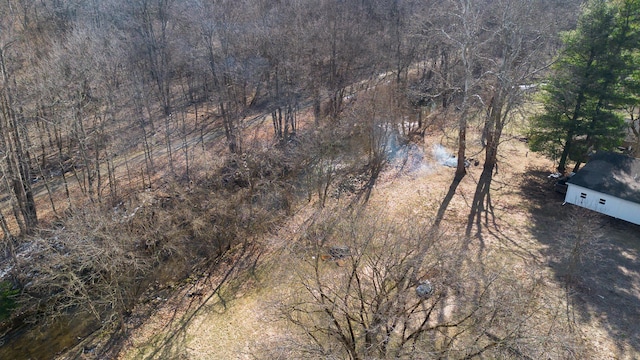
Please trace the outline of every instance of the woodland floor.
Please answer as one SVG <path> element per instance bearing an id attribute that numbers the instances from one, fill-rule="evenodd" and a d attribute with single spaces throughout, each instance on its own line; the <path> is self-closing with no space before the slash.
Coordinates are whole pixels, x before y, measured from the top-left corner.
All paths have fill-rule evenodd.
<path id="1" fill-rule="evenodd" d="M 584 259 L 569 286 L 558 256 L 563 250 L 560 238 L 569 230 L 567 223 L 572 211 L 571 205 L 562 206 L 563 196 L 553 191 L 553 182 L 546 177 L 554 170 L 551 162 L 527 150 L 526 145 L 514 139 L 501 145 L 502 155 L 492 188 L 493 216 L 476 241 L 474 255 L 491 252 L 503 255 L 517 267 L 535 264 L 542 265 L 545 275 L 545 290 L 569 304 L 566 314 L 571 319 L 591 359 L 633 359 L 640 357 L 640 227 L 596 214 L 590 216 L 602 235 L 593 248 L 593 255 Z M 306 222 L 317 210 L 317 206 L 311 203 L 302 207 L 277 231 L 260 240 L 259 247 L 246 253 L 237 252 L 231 255 L 245 259 L 234 268 L 221 266 L 229 272 L 207 278 L 193 279 L 179 292 L 168 299 L 158 298 L 159 308 L 152 317 L 143 323 L 131 324 L 131 335 L 125 342 L 119 359 L 252 359 L 267 349 L 276 356 L 278 347 L 288 342 L 295 332 L 277 313 L 275 304 L 284 299 L 300 285 L 295 269 L 304 256 L 295 251 L 295 244 Z M 370 211 L 385 211 L 399 217 L 426 221 L 434 215 L 449 186 L 455 170 L 434 163 L 430 155 L 433 144 L 440 143 L 452 149 L 454 144 L 444 136 L 428 136 L 421 145 L 425 153 L 423 166 L 406 170 L 393 162 L 382 175 L 367 206 Z M 446 213 L 443 225 L 445 231 L 458 234 L 464 229 L 476 183 L 482 169 L 472 166 L 460 185 Z M 341 198 L 328 206 L 344 206 L 347 202 Z"/>

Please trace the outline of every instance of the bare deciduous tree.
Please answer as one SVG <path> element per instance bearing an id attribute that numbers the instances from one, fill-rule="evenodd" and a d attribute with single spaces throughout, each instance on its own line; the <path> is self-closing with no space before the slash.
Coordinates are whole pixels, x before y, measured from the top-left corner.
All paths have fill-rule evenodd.
<path id="1" fill-rule="evenodd" d="M 146 275 L 152 264 L 152 260 L 139 255 L 137 248 L 141 245 L 129 231 L 115 230 L 118 225 L 98 212 L 85 210 L 81 213 L 77 213 L 67 221 L 67 226 L 31 239 L 31 246 L 34 250 L 28 255 L 38 261 L 29 261 L 21 265 L 27 270 L 16 275 L 24 281 L 29 280 L 23 291 L 22 299 L 28 304 L 37 304 L 38 311 L 48 315 L 49 319 L 70 314 L 76 311 L 87 313 L 97 321 L 122 326 L 125 316 L 132 310 L 137 298 L 145 288 Z"/>
<path id="2" fill-rule="evenodd" d="M 492 211 L 490 188 L 494 171 L 497 172 L 498 150 L 506 126 L 519 115 L 517 111 L 524 103 L 525 92 L 523 86 L 535 80 L 537 75 L 552 61 L 546 55 L 550 41 L 548 39 L 556 35 L 549 33 L 550 24 L 539 22 L 546 17 L 542 14 L 532 17 L 531 14 L 538 14 L 539 6 L 534 2 L 497 1 L 492 8 L 485 13 L 487 17 L 486 21 L 495 25 L 488 32 L 484 46 L 480 49 L 486 74 L 484 78 L 484 91 L 486 110 L 484 118 L 483 145 L 485 152 L 483 171 L 480 177 L 471 207 L 466 233 L 469 237 L 474 221 L 479 233 L 483 211 Z"/>
<path id="3" fill-rule="evenodd" d="M 26 92 L 21 92 L 16 79 L 20 65 L 23 60 L 20 56 L 20 45 L 24 35 L 20 33 L 19 25 L 15 23 L 17 17 L 10 5 L 9 12 L 0 22 L 0 134 L 0 150 L 2 154 L 2 173 L 12 194 L 13 203 L 19 212 L 15 210 L 15 217 L 23 233 L 32 233 L 38 224 L 38 219 L 33 191 L 31 185 L 32 180 L 29 145 L 26 135 L 25 115 L 23 109 L 26 102 Z"/>
<path id="4" fill-rule="evenodd" d="M 553 332 L 539 333 L 547 324 L 534 316 L 543 312 L 553 320 L 554 314 L 562 311 L 562 304 L 541 295 L 539 278 L 532 272 L 515 275 L 501 272 L 499 263 L 484 263 L 497 260 L 468 261 L 456 241 L 408 224 L 388 225 L 379 214 L 370 217 L 351 218 L 339 215 L 315 224 L 315 230 L 307 230 L 315 236 L 308 243 L 307 263 L 299 272 L 302 288 L 280 308 L 288 320 L 299 327 L 302 336 L 308 340 L 296 343 L 288 350 L 290 356 L 309 356 L 313 358 L 341 358 L 358 359 L 381 358 L 442 358 L 465 359 L 480 357 L 499 358 L 512 356 L 530 358 L 570 356 L 575 341 L 567 331 L 566 322 L 557 321 Z"/>

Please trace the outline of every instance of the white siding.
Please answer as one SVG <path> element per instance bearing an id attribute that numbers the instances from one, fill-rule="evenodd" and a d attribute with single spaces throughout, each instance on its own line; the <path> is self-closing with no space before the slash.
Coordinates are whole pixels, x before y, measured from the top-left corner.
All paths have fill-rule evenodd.
<path id="1" fill-rule="evenodd" d="M 577 205 L 589 209 L 617 218 L 640 225 L 640 204 L 632 202 L 602 193 L 569 183 L 565 198 L 565 202 Z"/>

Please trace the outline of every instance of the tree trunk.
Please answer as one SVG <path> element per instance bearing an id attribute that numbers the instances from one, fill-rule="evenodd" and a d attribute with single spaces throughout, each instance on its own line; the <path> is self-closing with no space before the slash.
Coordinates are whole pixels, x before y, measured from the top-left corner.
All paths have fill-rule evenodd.
<path id="1" fill-rule="evenodd" d="M 4 149 L 7 153 L 5 157 L 7 165 L 6 171 L 6 175 L 10 176 L 10 187 L 14 194 L 24 225 L 24 231 L 29 234 L 37 228 L 38 222 L 35 201 L 31 186 L 31 177 L 29 160 L 28 155 L 23 146 L 23 135 L 19 129 L 19 124 L 21 116 L 14 102 L 13 86 L 16 83 L 11 80 L 5 63 L 4 50 L 0 47 L 0 70 L 2 77 L 2 88 L 0 91 L 0 105 L 1 109 L 0 130 L 3 138 L 2 143 Z"/>

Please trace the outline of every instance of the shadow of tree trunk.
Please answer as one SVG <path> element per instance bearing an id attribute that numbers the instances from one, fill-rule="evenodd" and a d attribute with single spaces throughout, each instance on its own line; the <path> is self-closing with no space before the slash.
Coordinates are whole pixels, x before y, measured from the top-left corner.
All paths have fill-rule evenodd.
<path id="1" fill-rule="evenodd" d="M 491 215 L 491 220 L 495 223 L 495 216 L 493 206 L 491 202 L 490 188 L 492 180 L 493 172 L 495 165 L 491 162 L 489 162 L 484 165 L 483 171 L 480 177 L 475 191 L 467 224 L 465 235 L 468 239 L 470 237 L 475 223 L 476 227 L 476 237 L 481 237 L 482 233 L 482 218 L 484 213 L 485 221 L 485 225 L 489 225 L 489 215 Z"/>
<path id="2" fill-rule="evenodd" d="M 354 198 L 350 202 L 347 208 L 352 210 L 359 209 L 365 206 L 369 201 L 374 188 L 385 165 L 386 165 L 386 161 L 382 161 L 375 164 L 369 168 L 370 174 L 366 183 L 356 194 Z"/>
<path id="3" fill-rule="evenodd" d="M 456 190 L 465 174 L 466 173 L 461 174 L 457 172 L 453 180 L 445 197 L 441 203 L 438 210 L 436 217 L 432 226 L 432 230 L 437 230 L 439 227 L 444 217 L 444 215 L 452 199 L 455 194 Z"/>

